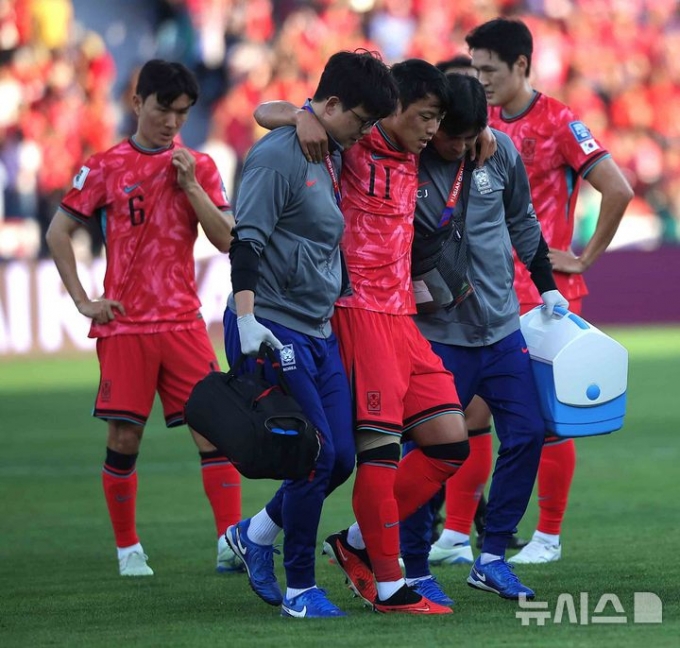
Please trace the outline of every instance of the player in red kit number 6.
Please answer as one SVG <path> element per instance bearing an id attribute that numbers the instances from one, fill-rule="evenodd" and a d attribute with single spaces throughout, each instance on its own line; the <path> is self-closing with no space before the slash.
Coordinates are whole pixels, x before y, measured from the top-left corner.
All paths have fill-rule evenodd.
<path id="1" fill-rule="evenodd" d="M 478 26 L 466 38 L 472 57 L 472 65 L 477 71 L 490 105 L 489 125 L 509 135 L 520 153 L 530 181 L 532 201 L 545 239 L 548 244 L 557 288 L 568 301 L 570 310 L 578 314 L 587 291 L 582 275 L 607 248 L 633 195 L 631 188 L 609 153 L 568 107 L 532 88 L 530 80 L 533 40 L 529 30 L 522 21 L 498 18 Z M 531 542 L 507 562 L 513 563 L 543 563 L 558 560 L 561 556 L 560 533 L 575 465 L 575 442 L 547 435 L 538 470 L 539 522 Z M 471 448 L 467 471 L 448 481 L 446 496 L 447 508 L 445 528 L 429 557 L 439 562 L 453 561 L 454 552 L 470 551 L 466 544 L 478 498 L 484 487 L 484 474 L 488 475 L 491 437 L 484 434 Z M 578 257 L 570 249 L 574 225 L 574 212 L 581 178 L 587 181 L 603 196 L 595 233 Z M 520 312 L 524 313 L 542 303 L 525 267 L 515 258 L 515 288 L 520 304 Z M 489 428 L 489 411 L 484 402 L 476 397 L 465 413 L 470 430 Z M 465 475 L 479 478 L 466 480 Z"/>
<path id="2" fill-rule="evenodd" d="M 108 422 L 107 452 L 103 470 L 103 487 L 118 551 L 119 569 L 122 576 L 153 576 L 136 530 L 137 458 L 144 429 L 157 391 L 160 396 L 168 428 L 184 424 L 184 404 L 196 382 L 218 366 L 201 314 L 194 273 L 194 249 L 199 223 L 214 246 L 223 253 L 230 248 L 233 217 L 217 168 L 209 156 L 176 145 L 175 140 L 200 92 L 194 75 L 181 64 L 152 59 L 142 67 L 133 101 L 139 124 L 133 137 L 89 158 L 81 168 L 54 217 L 47 234 L 47 242 L 63 282 L 80 313 L 93 320 L 89 336 L 96 338 L 101 377 L 93 415 Z M 204 438 L 192 431 L 201 459 L 203 484 L 214 514 L 217 531 L 217 571 L 238 570 L 239 563 L 223 537 L 226 528 L 240 519 L 240 478 L 233 465 Z M 79 279 L 71 239 L 74 230 L 95 218 L 102 229 L 108 251 L 103 298 L 91 300 Z"/>

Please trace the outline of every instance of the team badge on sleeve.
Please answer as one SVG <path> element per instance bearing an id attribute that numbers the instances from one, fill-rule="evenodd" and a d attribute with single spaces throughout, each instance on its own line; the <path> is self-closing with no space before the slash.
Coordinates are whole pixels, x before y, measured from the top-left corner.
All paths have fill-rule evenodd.
<path id="1" fill-rule="evenodd" d="M 587 126 L 580 121 L 574 121 L 569 124 L 569 127 L 573 134 L 576 141 L 580 143 L 593 138 L 589 130 Z"/>
<path id="2" fill-rule="evenodd" d="M 82 190 L 86 179 L 90 171 L 90 168 L 86 166 L 82 166 L 78 173 L 73 180 L 73 187 L 79 190 Z"/>
<path id="3" fill-rule="evenodd" d="M 579 144 L 584 153 L 587 155 L 599 149 L 600 147 L 593 137 L 590 131 L 586 125 L 579 121 L 574 121 L 569 124 L 570 129 L 574 137 Z"/>

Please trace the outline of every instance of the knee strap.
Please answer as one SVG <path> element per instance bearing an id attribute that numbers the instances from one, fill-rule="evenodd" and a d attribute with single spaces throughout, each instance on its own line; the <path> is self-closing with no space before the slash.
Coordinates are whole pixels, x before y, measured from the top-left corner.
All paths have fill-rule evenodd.
<path id="1" fill-rule="evenodd" d="M 469 441 L 465 440 L 460 442 L 427 446 L 421 448 L 424 455 L 433 459 L 448 461 L 462 462 L 469 456 L 470 452 Z"/>
<path id="2" fill-rule="evenodd" d="M 400 458 L 400 445 L 394 442 L 388 444 L 362 451 L 357 454 L 357 465 L 372 462 L 392 462 L 397 463 Z"/>

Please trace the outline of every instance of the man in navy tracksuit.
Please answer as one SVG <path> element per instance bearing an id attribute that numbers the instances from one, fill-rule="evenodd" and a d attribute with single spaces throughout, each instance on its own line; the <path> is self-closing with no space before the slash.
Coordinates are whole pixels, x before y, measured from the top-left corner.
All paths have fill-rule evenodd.
<path id="1" fill-rule="evenodd" d="M 242 354 L 256 354 L 262 342 L 278 349 L 291 392 L 321 435 L 321 449 L 315 470 L 309 479 L 286 481 L 263 510 L 227 529 L 226 540 L 246 567 L 252 588 L 267 604 L 280 605 L 283 617 L 326 617 L 345 616 L 315 584 L 314 563 L 317 530 L 324 498 L 352 474 L 355 456 L 350 389 L 330 322 L 335 303 L 343 288 L 340 245 L 345 221 L 340 210 L 340 153 L 368 133 L 375 122 L 396 109 L 397 90 L 386 65 L 372 54 L 340 52 L 330 57 L 313 98 L 302 109 L 314 114 L 327 131 L 331 152 L 321 164 L 311 164 L 302 152 L 294 127 L 277 128 L 262 138 L 252 149 L 245 163 L 235 212 L 236 224 L 231 251 L 232 291 L 224 317 L 226 354 L 231 365 Z M 282 528 L 285 534 L 283 551 L 287 582 L 285 595 L 281 592 L 274 573 L 273 542 Z"/>
<path id="2" fill-rule="evenodd" d="M 454 373 L 462 406 L 466 407 L 476 393 L 490 405 L 501 444 L 489 495 L 486 532 L 482 553 L 473 565 L 467 583 L 479 589 L 494 592 L 505 598 L 534 597 L 533 591 L 521 583 L 504 558 L 506 546 L 525 511 L 532 492 L 545 433 L 525 342 L 520 330 L 518 301 L 514 289 L 513 247 L 528 269 L 545 305 L 545 316 L 552 316 L 555 306 L 569 306 L 556 288 L 545 242 L 531 202 L 529 185 L 523 163 L 509 136 L 495 130 L 499 150 L 480 168 L 472 170 L 469 193 L 456 202 L 456 209 L 465 209 L 464 235 L 467 243 L 467 279 L 473 291 L 455 308 L 438 308 L 433 312 L 416 316 L 416 323 L 448 370 Z M 475 77 L 449 74 L 453 102 L 439 130 L 420 159 L 416 222 L 432 232 L 439 226 L 461 164 L 487 122 L 487 106 L 483 88 Z M 402 553 L 408 582 L 430 577 L 428 562 L 433 510 L 426 505 L 401 525 Z M 414 263 L 418 252 L 414 247 Z"/>

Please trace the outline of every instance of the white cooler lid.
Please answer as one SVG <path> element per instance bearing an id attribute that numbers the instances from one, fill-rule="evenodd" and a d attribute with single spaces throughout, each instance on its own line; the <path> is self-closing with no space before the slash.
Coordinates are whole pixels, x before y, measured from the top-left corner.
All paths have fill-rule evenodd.
<path id="1" fill-rule="evenodd" d="M 627 387 L 628 353 L 623 346 L 580 317 L 563 309 L 564 316 L 547 317 L 540 306 L 520 317 L 521 327 L 530 355 L 534 361 L 544 362 L 552 365 L 556 399 L 565 404 L 576 406 L 592 406 L 607 402 L 625 393 Z"/>

